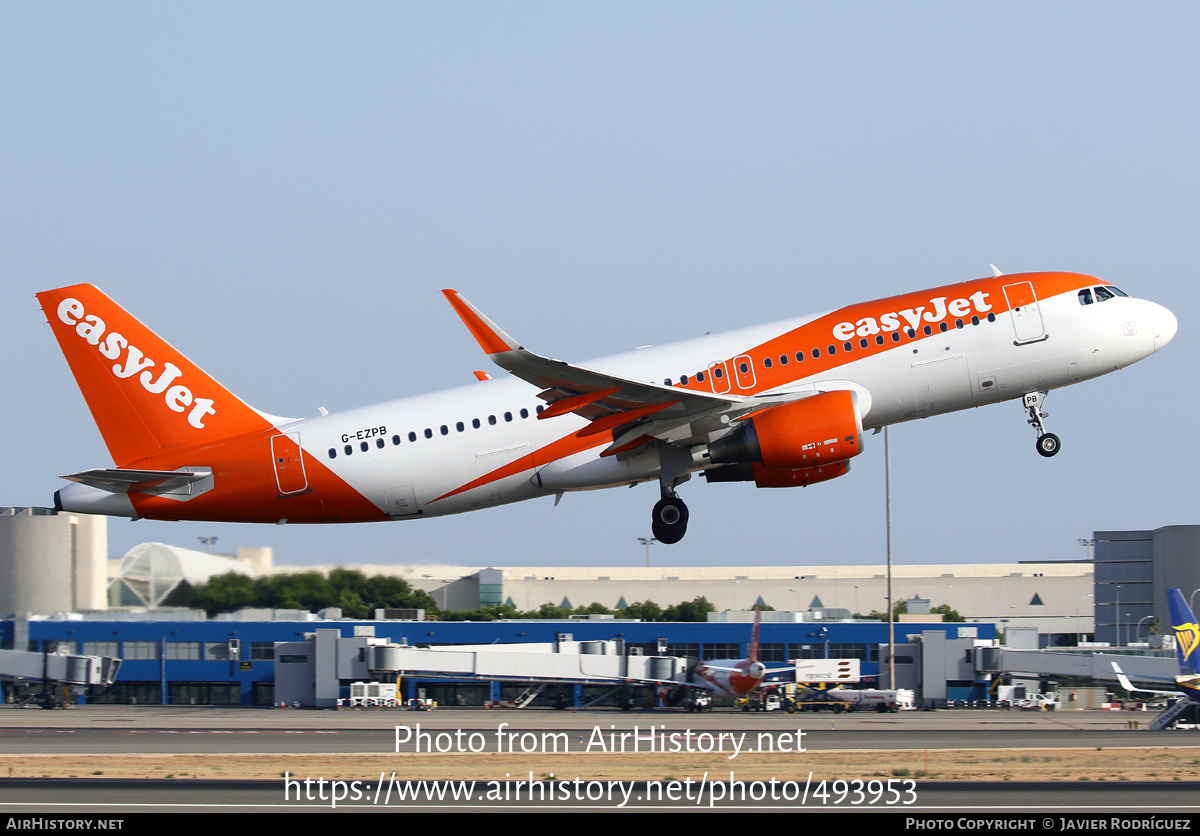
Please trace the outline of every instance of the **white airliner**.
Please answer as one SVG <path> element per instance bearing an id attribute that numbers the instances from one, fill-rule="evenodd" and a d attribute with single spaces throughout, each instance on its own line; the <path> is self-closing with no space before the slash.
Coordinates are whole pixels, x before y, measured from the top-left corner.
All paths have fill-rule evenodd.
<path id="1" fill-rule="evenodd" d="M 711 482 L 752 481 L 759 487 L 803 486 L 842 476 L 861 449 L 865 431 L 900 422 L 1006 400 L 1023 399 L 1043 457 L 1056 454 L 1060 440 L 1044 428 L 1041 402 L 1046 392 L 1123 368 L 1160 350 L 1176 333 L 1176 316 L 1159 304 L 1130 297 L 1109 283 L 1086 275 L 1053 272 L 994 276 L 578 364 L 549 359 L 525 349 L 455 291 L 442 291 L 487 355 L 512 377 L 302 420 L 282 418 L 251 408 L 90 284 L 38 293 L 38 298 L 117 467 L 74 472 L 54 499 L 59 510 L 139 518 L 274 523 L 360 522 L 450 514 L 573 491 L 659 481 L 661 498 L 653 508 L 652 531 L 660 542 L 675 543 L 685 534 L 689 512 L 675 490 L 699 471 Z"/>

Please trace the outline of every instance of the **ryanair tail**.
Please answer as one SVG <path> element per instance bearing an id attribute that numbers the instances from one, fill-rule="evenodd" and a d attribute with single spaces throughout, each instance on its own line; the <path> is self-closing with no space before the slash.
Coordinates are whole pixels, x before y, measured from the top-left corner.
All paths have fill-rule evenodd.
<path id="1" fill-rule="evenodd" d="M 1172 628 L 1175 636 L 1181 676 L 1194 676 L 1200 673 L 1200 656 L 1196 653 L 1200 644 L 1200 627 L 1195 616 L 1179 589 L 1171 588 L 1167 589 Z"/>

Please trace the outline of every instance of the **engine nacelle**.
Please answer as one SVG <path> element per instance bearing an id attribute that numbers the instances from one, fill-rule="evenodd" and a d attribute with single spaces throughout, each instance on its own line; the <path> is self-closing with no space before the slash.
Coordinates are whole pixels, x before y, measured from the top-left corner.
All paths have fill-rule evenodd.
<path id="1" fill-rule="evenodd" d="M 743 428 L 708 445 L 710 460 L 715 463 L 760 463 L 766 470 L 809 469 L 848 460 L 862 451 L 862 425 L 856 392 L 849 390 L 834 390 L 766 409 L 742 420 Z"/>
<path id="2" fill-rule="evenodd" d="M 771 488 L 805 486 L 830 480 L 846 474 L 850 469 L 850 463 L 846 460 L 825 465 L 807 468 L 769 469 L 758 463 L 743 463 L 726 465 L 703 472 L 708 482 L 715 482 L 753 481 L 758 488 Z"/>

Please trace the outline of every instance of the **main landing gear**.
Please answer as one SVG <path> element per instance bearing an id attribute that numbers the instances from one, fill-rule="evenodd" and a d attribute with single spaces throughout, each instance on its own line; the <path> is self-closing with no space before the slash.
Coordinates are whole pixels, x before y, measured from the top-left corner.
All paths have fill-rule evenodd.
<path id="1" fill-rule="evenodd" d="M 666 544 L 673 544 L 682 539 L 686 532 L 689 514 L 686 504 L 673 491 L 661 498 L 655 505 L 652 512 L 652 533 L 659 542 Z"/>
<path id="2" fill-rule="evenodd" d="M 1061 448 L 1060 439 L 1054 434 L 1046 431 L 1043 419 L 1049 417 L 1048 413 L 1041 411 L 1041 406 L 1047 394 L 1046 392 L 1033 392 L 1024 395 L 1023 404 L 1029 415 L 1028 422 L 1038 433 L 1036 445 L 1037 452 L 1044 457 L 1051 457 L 1057 454 Z"/>
<path id="3" fill-rule="evenodd" d="M 652 510 L 652 532 L 655 539 L 662 544 L 673 544 L 678 542 L 685 536 L 689 515 L 687 507 L 675 492 L 675 488 L 690 478 L 689 470 L 692 466 L 692 456 L 688 450 L 661 443 L 658 447 L 660 469 L 659 480 L 661 497 Z"/>

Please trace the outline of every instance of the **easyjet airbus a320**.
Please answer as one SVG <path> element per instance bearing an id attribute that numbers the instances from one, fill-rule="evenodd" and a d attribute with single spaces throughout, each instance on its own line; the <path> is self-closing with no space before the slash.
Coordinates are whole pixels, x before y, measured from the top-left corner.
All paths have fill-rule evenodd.
<path id="1" fill-rule="evenodd" d="M 1177 318 L 1162 305 L 1130 297 L 1106 281 L 1080 274 L 1050 272 L 1004 275 L 995 276 L 578 364 L 549 359 L 525 349 L 454 290 L 442 291 L 485 353 L 512 377 L 304 420 L 283 418 L 252 409 L 93 286 L 75 285 L 37 296 L 117 467 L 74 472 L 54 499 L 59 510 L 151 519 L 288 523 L 361 522 L 450 514 L 572 491 L 659 481 L 661 496 L 652 513 L 652 533 L 663 543 L 677 542 L 685 534 L 689 512 L 675 490 L 699 471 L 711 482 L 750 481 L 759 487 L 799 487 L 843 476 L 862 449 L 864 432 L 893 423 L 1021 398 L 1043 457 L 1057 453 L 1060 439 L 1045 430 L 1041 402 L 1046 392 L 1123 368 L 1160 350 L 1176 334 Z"/>

